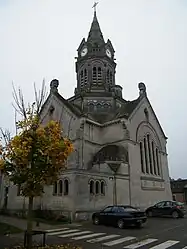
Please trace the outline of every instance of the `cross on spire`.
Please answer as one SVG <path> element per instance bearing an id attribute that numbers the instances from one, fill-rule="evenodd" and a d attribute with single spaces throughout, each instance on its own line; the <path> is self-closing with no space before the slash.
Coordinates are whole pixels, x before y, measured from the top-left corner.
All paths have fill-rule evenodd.
<path id="1" fill-rule="evenodd" d="M 96 12 L 96 8 L 99 2 L 94 2 L 94 4 L 92 8 L 94 8 L 94 12 Z"/>

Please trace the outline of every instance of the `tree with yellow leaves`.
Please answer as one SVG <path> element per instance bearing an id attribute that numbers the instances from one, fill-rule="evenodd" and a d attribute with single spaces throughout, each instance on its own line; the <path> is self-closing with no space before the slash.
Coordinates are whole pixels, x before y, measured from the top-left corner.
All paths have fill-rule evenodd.
<path id="1" fill-rule="evenodd" d="M 28 210 L 28 221 L 27 225 L 28 241 L 28 248 L 31 248 L 32 244 L 32 217 L 33 201 L 34 197 L 42 195 L 44 189 L 44 185 L 48 185 L 52 184 L 57 180 L 59 175 L 65 168 L 65 163 L 68 157 L 73 150 L 72 144 L 68 138 L 63 137 L 61 125 L 58 121 L 51 120 L 44 126 L 40 121 L 40 114 L 45 98 L 45 88 L 43 83 L 41 92 L 38 95 L 35 87 L 35 102 L 26 108 L 25 105 L 23 95 L 19 89 L 18 95 L 14 88 L 14 99 L 16 104 L 15 109 L 21 114 L 22 118 L 20 121 L 16 122 L 17 133 L 14 137 L 7 139 L 6 133 L 3 133 L 5 143 L 0 146 L 0 168 L 5 174 L 9 175 L 9 180 L 13 182 L 15 185 L 20 186 L 21 191 L 23 196 L 28 197 L 29 201 Z"/>

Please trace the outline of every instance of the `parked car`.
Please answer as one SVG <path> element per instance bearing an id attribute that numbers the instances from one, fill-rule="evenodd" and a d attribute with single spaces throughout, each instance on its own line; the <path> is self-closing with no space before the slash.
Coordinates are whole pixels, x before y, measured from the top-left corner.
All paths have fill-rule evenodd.
<path id="1" fill-rule="evenodd" d="M 186 211 L 184 207 L 184 203 L 179 202 L 175 201 L 161 201 L 150 207 L 146 209 L 146 214 L 148 217 L 159 216 L 171 216 L 176 219 L 177 218 L 184 217 L 184 215 Z"/>
<path id="2" fill-rule="evenodd" d="M 94 213 L 92 216 L 92 218 L 93 224 L 97 225 L 101 224 L 105 225 L 109 225 L 116 226 L 122 229 L 123 228 L 127 225 L 134 225 L 137 227 L 141 227 L 143 223 L 145 223 L 147 219 L 146 214 L 146 213 L 139 210 L 133 207 L 129 206 L 126 206 L 119 205 L 115 206 L 109 206 L 102 210 L 102 211 Z"/>

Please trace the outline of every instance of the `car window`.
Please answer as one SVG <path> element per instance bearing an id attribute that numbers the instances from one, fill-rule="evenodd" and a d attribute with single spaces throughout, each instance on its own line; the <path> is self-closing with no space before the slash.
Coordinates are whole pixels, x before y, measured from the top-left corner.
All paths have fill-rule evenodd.
<path id="1" fill-rule="evenodd" d="M 132 207 L 127 207 L 126 209 L 125 207 L 125 212 L 129 212 L 136 211 L 138 210 Z"/>
<path id="2" fill-rule="evenodd" d="M 111 212 L 112 211 L 112 207 L 108 207 L 106 208 L 101 212 Z"/>
<path id="3" fill-rule="evenodd" d="M 120 212 L 121 213 L 126 211 L 126 208 L 124 207 L 118 207 L 118 212 Z"/>
<path id="4" fill-rule="evenodd" d="M 155 205 L 155 206 L 159 208 L 163 207 L 165 203 L 165 201 L 163 201 L 158 203 Z"/>
<path id="5" fill-rule="evenodd" d="M 112 208 L 112 212 L 116 213 L 119 212 L 119 208 L 115 206 Z"/>
<path id="6" fill-rule="evenodd" d="M 164 204 L 165 207 L 171 207 L 172 205 L 171 201 L 166 201 Z"/>

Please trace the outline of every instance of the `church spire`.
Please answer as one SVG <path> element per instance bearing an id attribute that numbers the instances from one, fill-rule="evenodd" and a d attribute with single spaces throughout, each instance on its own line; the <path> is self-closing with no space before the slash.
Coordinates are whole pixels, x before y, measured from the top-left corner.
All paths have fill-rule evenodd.
<path id="1" fill-rule="evenodd" d="M 87 42 L 92 42 L 90 43 L 97 42 L 104 42 L 104 40 L 100 27 L 97 17 L 96 11 L 96 7 L 98 3 L 99 2 L 95 2 L 93 6 L 94 10 L 94 15 L 93 19 L 89 33 L 87 40 Z"/>

